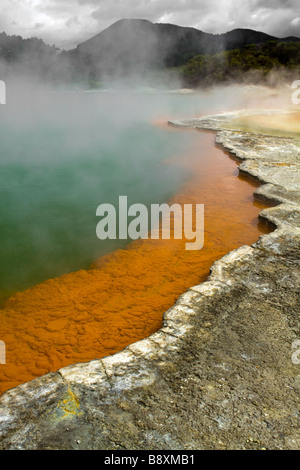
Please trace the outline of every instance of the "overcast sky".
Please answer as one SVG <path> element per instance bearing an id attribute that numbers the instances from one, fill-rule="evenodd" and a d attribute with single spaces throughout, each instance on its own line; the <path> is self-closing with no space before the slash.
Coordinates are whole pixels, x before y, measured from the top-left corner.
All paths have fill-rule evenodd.
<path id="1" fill-rule="evenodd" d="M 300 0 L 1 0 L 0 27 L 0 32 L 4 31 L 8 34 L 16 34 L 25 37 L 35 36 L 41 38 L 47 43 L 54 44 L 61 48 L 69 49 L 98 33 L 120 19 L 125 18 L 141 18 L 157 23 L 171 23 L 183 26 L 191 26 L 209 33 L 222 33 L 237 28 L 249 28 L 268 33 L 280 37 L 291 35 L 300 36 Z"/>

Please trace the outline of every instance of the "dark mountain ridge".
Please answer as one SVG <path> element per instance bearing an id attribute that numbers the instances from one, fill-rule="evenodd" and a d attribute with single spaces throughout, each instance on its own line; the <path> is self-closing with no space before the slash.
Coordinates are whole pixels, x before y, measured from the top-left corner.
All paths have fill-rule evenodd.
<path id="1" fill-rule="evenodd" d="M 299 42 L 300 38 L 295 37 L 279 38 L 260 32 L 249 29 L 237 29 L 221 34 L 211 34 L 189 27 L 183 27 L 170 24 L 154 24 L 147 20 L 130 19 L 118 21 L 108 28 L 90 39 L 78 45 L 77 48 L 67 53 L 72 60 L 85 66 L 93 67 L 95 74 L 103 72 L 123 71 L 141 68 L 166 67 L 177 67 L 184 64 L 191 58 L 200 54 L 209 55 L 242 47 L 249 44 L 263 44 L 269 41 L 286 42 Z"/>
<path id="2" fill-rule="evenodd" d="M 133 74 L 138 75 L 148 71 L 178 68 L 186 64 L 192 59 L 200 55 L 211 56 L 218 53 L 239 49 L 252 44 L 262 47 L 271 41 L 278 45 L 285 43 L 295 44 L 300 42 L 300 38 L 295 37 L 279 38 L 261 32 L 248 29 L 235 29 L 226 33 L 218 34 L 211 34 L 189 27 L 183 27 L 172 24 L 152 23 L 148 20 L 136 19 L 124 19 L 118 21 L 103 31 L 69 51 L 60 51 L 54 46 L 49 46 L 38 38 L 23 39 L 19 36 L 9 36 L 4 33 L 0 33 L 0 70 L 1 78 L 5 78 L 7 68 L 16 75 L 20 73 L 27 73 L 46 79 L 57 81 L 104 80 L 113 77 L 125 77 Z"/>

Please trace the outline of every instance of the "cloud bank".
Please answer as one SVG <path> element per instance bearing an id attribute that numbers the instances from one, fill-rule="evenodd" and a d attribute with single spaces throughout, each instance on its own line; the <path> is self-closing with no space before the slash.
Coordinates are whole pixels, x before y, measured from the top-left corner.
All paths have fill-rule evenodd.
<path id="1" fill-rule="evenodd" d="M 300 36 L 300 0 L 129 0 L 1 0 L 0 32 L 4 31 L 8 34 L 20 35 L 26 38 L 34 36 L 42 38 L 45 42 L 56 45 L 61 48 L 68 49 L 75 47 L 79 43 L 88 39 L 122 18 L 140 18 L 159 23 L 171 23 L 183 26 L 191 26 L 209 33 L 222 33 L 237 28 L 249 28 L 280 37 L 292 35 Z"/>

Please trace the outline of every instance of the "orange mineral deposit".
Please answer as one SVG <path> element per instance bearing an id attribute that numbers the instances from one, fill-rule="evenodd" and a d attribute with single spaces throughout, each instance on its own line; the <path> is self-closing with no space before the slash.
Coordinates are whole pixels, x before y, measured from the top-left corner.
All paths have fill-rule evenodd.
<path id="1" fill-rule="evenodd" d="M 205 236 L 203 249 L 196 251 L 185 250 L 185 240 L 137 240 L 130 243 L 126 249 L 118 250 L 96 261 L 91 269 L 79 271 L 46 281 L 8 299 L 0 312 L 1 324 L 1 338 L 6 344 L 6 364 L 0 365 L 1 392 L 39 376 L 77 362 L 84 362 L 109 355 L 121 350 L 132 343 L 148 336 L 160 328 L 164 312 L 173 305 L 179 295 L 207 278 L 211 264 L 230 251 L 242 245 L 254 243 L 262 233 L 266 233 L 272 229 L 259 223 L 258 214 L 264 206 L 253 198 L 254 184 L 238 176 L 237 163 L 214 144 L 215 134 L 190 130 L 191 150 L 184 155 L 176 156 L 163 164 L 178 165 L 190 169 L 191 179 L 185 183 L 168 203 L 193 204 L 205 204 Z M 169 127 L 165 132 L 182 132 Z"/>

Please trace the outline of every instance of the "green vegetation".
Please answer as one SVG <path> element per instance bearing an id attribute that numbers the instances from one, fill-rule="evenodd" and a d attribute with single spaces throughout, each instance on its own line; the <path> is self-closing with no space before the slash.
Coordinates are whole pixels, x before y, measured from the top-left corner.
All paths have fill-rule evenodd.
<path id="1" fill-rule="evenodd" d="M 14 62 L 18 60 L 22 60 L 25 56 L 28 61 L 29 58 L 36 59 L 40 59 L 45 57 L 45 55 L 52 56 L 57 54 L 58 50 L 55 46 L 51 46 L 46 44 L 40 39 L 33 37 L 28 39 L 24 39 L 20 36 L 10 36 L 3 32 L 0 35 L 0 57 L 9 62 Z"/>
<path id="2" fill-rule="evenodd" d="M 4 78 L 5 74 L 5 70 L 9 67 L 16 71 L 21 70 L 26 73 L 30 72 L 30 73 L 40 77 L 47 75 L 56 62 L 59 50 L 54 45 L 52 46 L 46 44 L 40 39 L 34 37 L 26 39 L 24 39 L 20 36 L 9 36 L 4 32 L 0 34 L 0 63 L 1 78 Z M 21 68 L 19 70 L 16 66 Z"/>
<path id="3" fill-rule="evenodd" d="M 300 74 L 300 44 L 296 42 L 284 42 L 270 41 L 262 45 L 250 44 L 240 48 L 211 55 L 198 55 L 189 60 L 179 71 L 186 85 L 191 87 L 204 86 L 208 86 L 215 83 L 233 81 L 256 81 L 266 79 L 271 71 L 291 71 Z"/>
<path id="4" fill-rule="evenodd" d="M 103 88 L 104 82 L 112 78 L 129 79 L 134 76 L 136 80 L 153 83 L 159 79 L 167 85 L 172 78 L 180 78 L 184 87 L 205 87 L 218 83 L 240 82 L 255 83 L 271 79 L 273 71 L 279 72 L 286 80 L 290 80 L 292 75 L 298 78 L 300 74 L 300 42 L 296 38 L 286 41 L 279 39 L 267 41 L 266 35 L 249 30 L 236 30 L 224 35 L 208 35 L 195 30 L 184 32 L 181 28 L 167 25 L 163 32 L 152 31 L 152 38 L 160 37 L 161 50 L 149 49 L 149 55 L 145 54 L 144 36 L 135 41 L 136 48 L 132 48 L 132 38 L 120 33 L 125 45 L 121 54 L 119 41 L 112 41 L 112 45 L 103 49 L 102 40 L 90 51 L 78 48 L 70 51 L 61 51 L 54 46 L 47 45 L 41 39 L 35 38 L 24 39 L 19 36 L 9 36 L 5 33 L 0 33 L 0 78 L 5 79 L 9 73 L 15 76 L 28 75 L 56 84 L 74 84 L 78 88 L 96 89 Z M 106 37 L 107 31 L 100 36 Z M 136 33 L 138 39 L 139 29 Z M 115 37 L 115 33 L 109 39 Z M 141 50 L 137 47 L 141 44 Z"/>

